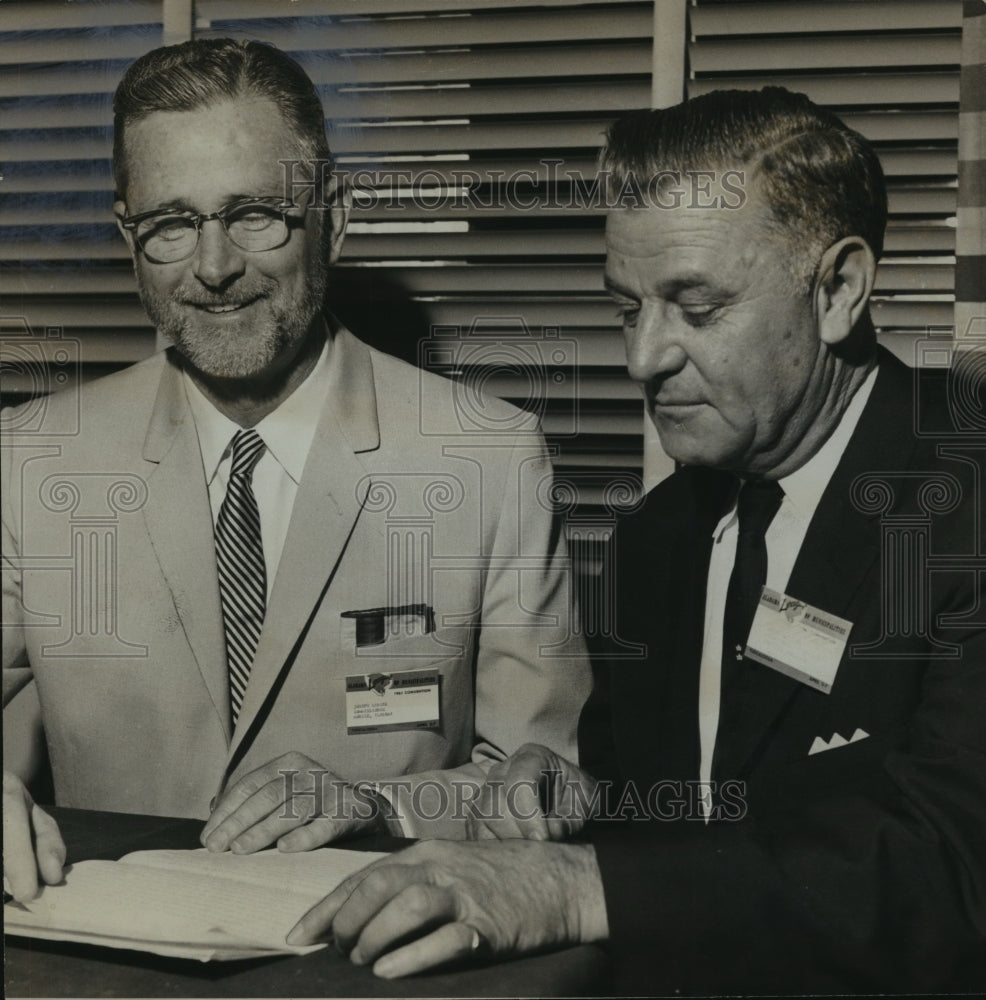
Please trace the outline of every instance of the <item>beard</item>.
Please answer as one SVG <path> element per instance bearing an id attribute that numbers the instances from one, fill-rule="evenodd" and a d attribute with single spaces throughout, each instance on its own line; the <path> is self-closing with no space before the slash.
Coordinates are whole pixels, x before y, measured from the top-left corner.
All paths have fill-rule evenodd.
<path id="1" fill-rule="evenodd" d="M 292 359 L 301 355 L 311 327 L 322 306 L 327 283 L 327 268 L 317 254 L 310 263 L 300 298 L 292 298 L 277 280 L 263 275 L 235 283 L 226 294 L 212 294 L 193 281 L 184 282 L 163 292 L 146 280 L 142 264 L 136 268 L 138 290 L 143 307 L 160 334 L 172 343 L 187 365 L 207 378 L 226 380 L 263 379 L 267 373 L 282 373 L 285 363 L 290 371 Z M 218 307 L 249 302 L 242 317 L 218 316 L 214 318 L 202 307 Z"/>

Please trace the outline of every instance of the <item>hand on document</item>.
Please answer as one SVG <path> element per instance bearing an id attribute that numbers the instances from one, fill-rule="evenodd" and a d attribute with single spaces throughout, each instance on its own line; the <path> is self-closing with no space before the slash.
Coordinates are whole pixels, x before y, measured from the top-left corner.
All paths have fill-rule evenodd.
<path id="1" fill-rule="evenodd" d="M 508 758 L 492 767 L 477 797 L 469 803 L 468 838 L 477 840 L 522 838 L 534 840 L 564 840 L 582 829 L 592 810 L 592 797 L 596 784 L 595 779 L 561 756 L 541 745 L 526 744 Z"/>
<path id="2" fill-rule="evenodd" d="M 506 956 L 604 939 L 608 934 L 602 884 L 591 845 L 540 843 L 527 840 L 464 842 L 422 841 L 347 878 L 299 921 L 286 940 L 292 946 L 310 945 L 331 928 L 336 944 L 356 965 L 372 964 L 375 975 L 393 979 L 467 957 Z"/>
<path id="3" fill-rule="evenodd" d="M 40 876 L 44 883 L 55 884 L 62 879 L 66 849 L 55 820 L 36 805 L 24 784 L 16 775 L 5 770 L 3 774 L 3 838 L 4 888 L 19 902 L 30 900 L 37 894 Z"/>
<path id="4" fill-rule="evenodd" d="M 200 842 L 209 850 L 215 852 L 252 853 L 276 843 L 279 849 L 286 852 L 307 851 L 336 839 L 372 829 L 377 825 L 378 811 L 373 801 L 333 773 L 302 753 L 292 752 L 283 755 L 243 777 L 223 794 L 202 831 Z"/>

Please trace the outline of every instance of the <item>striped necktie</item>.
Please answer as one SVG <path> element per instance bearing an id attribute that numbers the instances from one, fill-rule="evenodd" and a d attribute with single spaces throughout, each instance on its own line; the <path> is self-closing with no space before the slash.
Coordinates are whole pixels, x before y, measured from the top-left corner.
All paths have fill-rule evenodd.
<path id="1" fill-rule="evenodd" d="M 252 487 L 252 474 L 265 449 L 264 442 L 252 428 L 237 431 L 232 442 L 231 468 L 226 494 L 217 519 L 215 534 L 217 565 L 225 632 L 232 718 L 234 725 L 239 714 L 264 620 L 266 601 L 266 574 L 258 508 Z"/>

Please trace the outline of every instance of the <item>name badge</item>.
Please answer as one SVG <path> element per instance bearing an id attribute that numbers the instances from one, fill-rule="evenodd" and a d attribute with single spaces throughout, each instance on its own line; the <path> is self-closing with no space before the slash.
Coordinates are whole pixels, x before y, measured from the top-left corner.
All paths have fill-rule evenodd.
<path id="1" fill-rule="evenodd" d="M 764 587 L 758 604 L 745 651 L 746 656 L 826 694 L 830 693 L 853 623 L 788 596 Z"/>
<path id="2" fill-rule="evenodd" d="M 387 731 L 437 729 L 440 724 L 440 672 L 432 669 L 346 676 L 347 734 L 373 733 Z"/>

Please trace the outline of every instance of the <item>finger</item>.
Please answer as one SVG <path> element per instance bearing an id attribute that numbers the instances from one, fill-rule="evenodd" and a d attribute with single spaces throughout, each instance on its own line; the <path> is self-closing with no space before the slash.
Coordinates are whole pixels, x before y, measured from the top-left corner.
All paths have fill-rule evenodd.
<path id="1" fill-rule="evenodd" d="M 539 788 L 543 782 L 541 757 L 519 752 L 513 758 L 491 769 L 487 781 L 470 807 L 470 822 L 468 835 L 470 839 L 517 839 L 547 840 L 549 835 L 544 816 Z M 491 780 L 494 773 L 501 775 L 495 780 Z"/>
<path id="2" fill-rule="evenodd" d="M 504 802 L 504 814 L 509 823 L 504 826 L 504 830 L 512 827 L 515 832 L 510 835 L 533 840 L 548 840 L 548 830 L 542 808 L 541 798 L 539 794 L 537 783 L 525 780 L 513 784 L 507 789 Z"/>
<path id="3" fill-rule="evenodd" d="M 38 890 L 38 869 L 33 847 L 29 811 L 33 804 L 29 794 L 17 778 L 9 782 L 5 774 L 3 802 L 3 848 L 4 878 L 11 894 L 17 901 L 24 902 L 34 898 Z"/>
<path id="4" fill-rule="evenodd" d="M 467 840 L 478 841 L 500 839 L 507 839 L 507 837 L 502 831 L 498 831 L 496 827 L 490 825 L 488 821 L 469 816 L 467 819 L 465 838 Z"/>
<path id="5" fill-rule="evenodd" d="M 455 901 L 450 889 L 425 883 L 418 880 L 398 891 L 365 923 L 350 954 L 350 960 L 356 964 L 369 964 L 385 952 L 412 936 L 417 936 L 456 919 Z M 347 911 L 344 906 L 337 917 L 336 926 Z"/>
<path id="6" fill-rule="evenodd" d="M 311 813 L 299 812 L 297 803 L 293 803 L 292 809 L 286 809 L 287 786 L 282 777 L 278 777 L 265 784 L 243 801 L 207 834 L 203 833 L 203 844 L 211 851 L 222 851 L 228 849 L 241 834 L 271 817 L 276 818 L 274 814 L 295 818 L 294 826 L 307 821 Z M 279 831 L 284 834 L 292 826 Z"/>
<path id="7" fill-rule="evenodd" d="M 310 821 L 309 815 L 302 811 L 306 805 L 299 806 L 295 799 L 284 803 L 275 812 L 260 820 L 240 833 L 234 835 L 229 844 L 230 852 L 237 854 L 249 854 L 279 843 L 280 839 L 291 832 L 306 828 Z M 233 822 L 236 817 L 227 822 Z"/>
<path id="8" fill-rule="evenodd" d="M 565 840 L 579 832 L 585 824 L 585 818 L 573 816 L 569 817 L 552 817 L 545 819 L 546 835 L 545 839 L 557 842 Z"/>
<path id="9" fill-rule="evenodd" d="M 297 923 L 286 936 L 286 943 L 293 945 L 305 945 L 313 943 L 323 937 L 330 927 L 338 910 L 350 897 L 360 883 L 376 865 L 384 864 L 390 859 L 385 859 L 352 874 L 345 879 L 320 902 L 311 908 Z"/>
<path id="10" fill-rule="evenodd" d="M 426 881 L 428 876 L 422 866 L 414 864 L 390 863 L 384 861 L 364 871 L 366 876 L 357 882 L 338 910 L 332 922 L 333 935 L 338 946 L 345 953 L 349 953 L 359 941 L 366 927 L 389 904 L 407 890 Z M 371 947 L 363 952 L 367 959 L 375 958 L 377 952 Z M 451 919 L 455 916 L 451 913 L 447 919 Z"/>
<path id="11" fill-rule="evenodd" d="M 496 804 L 495 811 L 478 818 L 473 818 L 468 832 L 467 839 L 478 840 L 487 840 L 496 839 L 500 840 L 521 839 L 525 837 L 525 831 L 507 811 L 502 800 Z"/>
<path id="12" fill-rule="evenodd" d="M 66 856 L 66 847 L 55 820 L 43 810 L 35 804 L 30 812 L 35 835 L 35 853 L 42 878 L 48 884 L 56 884 L 62 880 L 64 863 Z"/>
<path id="13" fill-rule="evenodd" d="M 489 773 L 486 781 L 471 799 L 466 802 L 466 839 L 489 839 L 498 836 L 493 827 L 496 817 L 502 813 L 503 793 L 502 779 L 496 776 L 497 769 L 493 768 Z"/>
<path id="14" fill-rule="evenodd" d="M 328 896 L 307 911 L 288 933 L 285 938 L 286 944 L 293 946 L 306 946 L 326 938 L 331 927 L 332 921 L 339 907 L 344 900 L 334 899 L 334 893 Z"/>
<path id="15" fill-rule="evenodd" d="M 441 964 L 465 958 L 476 953 L 482 941 L 478 931 L 464 923 L 448 923 L 427 935 L 379 958 L 373 966 L 373 973 L 382 978 L 395 978 L 420 972 Z"/>
<path id="16" fill-rule="evenodd" d="M 288 752 L 244 776 L 222 794 L 202 832 L 202 843 L 223 822 L 246 802 L 270 783 L 280 780 L 288 789 L 285 794 L 295 794 L 294 780 L 302 773 L 319 777 L 329 773 L 310 758 L 297 752 Z"/>
<path id="17" fill-rule="evenodd" d="M 276 776 L 275 761 L 246 775 L 224 791 L 212 811 L 200 835 L 200 842 L 204 845 L 213 832 L 248 799 Z"/>
<path id="18" fill-rule="evenodd" d="M 506 804 L 508 792 L 517 779 L 517 769 L 515 760 L 511 758 L 491 766 L 487 774 L 486 779 L 472 799 L 467 802 L 468 820 L 468 839 L 486 839 L 497 838 L 504 839 L 519 836 L 516 827 L 509 823 L 510 817 Z"/>
<path id="19" fill-rule="evenodd" d="M 373 820 L 345 819 L 336 819 L 323 816 L 280 836 L 277 842 L 278 851 L 289 853 L 309 851 L 343 837 L 351 836 L 373 827 Z"/>

